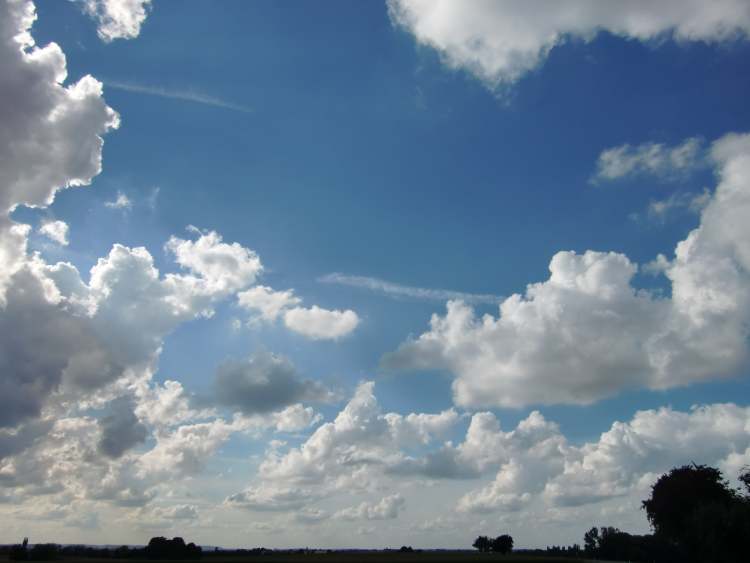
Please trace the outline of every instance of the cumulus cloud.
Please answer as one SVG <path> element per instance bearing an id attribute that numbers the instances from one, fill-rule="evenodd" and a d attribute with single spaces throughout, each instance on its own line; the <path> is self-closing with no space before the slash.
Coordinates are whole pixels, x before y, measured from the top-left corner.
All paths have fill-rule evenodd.
<path id="1" fill-rule="evenodd" d="M 210 312 L 218 300 L 253 280 L 257 259 L 232 247 L 242 257 L 248 257 L 249 263 L 236 258 L 225 261 L 221 267 L 190 264 L 192 273 L 178 273 L 160 277 L 147 250 L 115 245 L 106 258 L 100 258 L 91 271 L 88 284 L 83 280 L 76 268 L 66 262 L 49 266 L 34 257 L 10 278 L 6 307 L 0 312 L 0 325 L 9 336 L 0 343 L 3 352 L 0 362 L 8 362 L 4 370 L 1 425 L 12 425 L 29 417 L 37 417 L 50 395 L 57 393 L 61 401 L 72 395 L 101 390 L 119 381 L 135 381 L 141 378 L 150 378 L 165 337 L 180 324 Z M 194 244 L 208 255 L 215 252 L 221 255 L 223 249 L 215 234 L 208 233 L 209 242 L 198 239 Z"/>
<path id="2" fill-rule="evenodd" d="M 637 412 L 630 422 L 617 422 L 595 442 L 586 444 L 571 451 L 563 472 L 549 480 L 545 485 L 544 494 L 552 503 L 560 505 L 577 505 L 621 495 L 650 486 L 660 474 L 675 466 L 691 462 L 706 463 L 720 467 L 731 479 L 735 479 L 741 467 L 750 457 L 750 433 L 747 428 L 750 409 L 730 404 L 716 404 L 694 408 L 686 413 L 667 408 Z"/>
<path id="3" fill-rule="evenodd" d="M 253 284 L 263 269 L 260 259 L 255 252 L 236 243 L 225 243 L 220 235 L 214 231 L 201 231 L 191 226 L 189 230 L 199 235 L 196 240 L 187 240 L 172 236 L 164 247 L 173 254 L 177 263 L 197 276 L 188 281 L 203 286 L 201 290 L 211 293 L 230 294 Z"/>
<path id="4" fill-rule="evenodd" d="M 214 386 L 216 397 L 219 404 L 237 409 L 247 415 L 274 411 L 302 401 L 325 401 L 331 399 L 331 393 L 314 381 L 300 379 L 294 366 L 288 359 L 262 351 L 243 361 L 229 360 L 219 366 L 215 375 Z M 292 415 L 290 412 L 290 424 Z"/>
<path id="5" fill-rule="evenodd" d="M 672 147 L 659 143 L 648 142 L 634 147 L 628 144 L 603 150 L 598 158 L 595 175 L 591 178 L 593 183 L 601 183 L 620 179 L 631 176 L 651 175 L 664 180 L 676 180 L 683 179 L 691 172 L 707 164 L 707 156 L 701 138 L 694 137 L 687 139 L 680 144 Z"/>
<path id="6" fill-rule="evenodd" d="M 51 203 L 57 190 L 65 187 L 87 185 L 101 170 L 102 134 L 119 126 L 119 116 L 102 100 L 102 84 L 87 74 L 75 83 L 64 86 L 67 75 L 65 55 L 55 42 L 41 48 L 36 45 L 29 31 L 36 18 L 33 2 L 16 0 L 4 3 L 0 9 L 0 93 L 4 102 L 0 110 L 0 120 L 3 124 L 0 136 L 0 210 L 5 214 L 20 204 L 42 206 Z"/>
<path id="7" fill-rule="evenodd" d="M 247 421 L 235 416 L 231 423 L 219 418 L 206 422 L 182 425 L 173 430 L 159 432 L 156 436 L 157 443 L 153 448 L 138 458 L 139 475 L 158 480 L 167 477 L 182 477 L 195 475 L 201 472 L 214 454 L 235 432 L 246 430 L 248 426 Z"/>
<path id="8" fill-rule="evenodd" d="M 28 448 L 36 441 L 43 437 L 48 433 L 52 426 L 52 422 L 48 419 L 43 421 L 33 421 L 29 423 L 20 425 L 12 429 L 4 429 L 0 430 L 0 459 L 11 456 Z"/>
<path id="9" fill-rule="evenodd" d="M 142 507 L 136 510 L 131 516 L 134 525 L 142 529 L 167 529 L 176 526 L 185 526 L 199 519 L 199 512 L 197 506 L 189 504 L 178 504 L 169 506 L 158 506 Z"/>
<path id="10" fill-rule="evenodd" d="M 336 340 L 351 333 L 360 323 L 358 315 L 353 310 L 327 310 L 314 305 L 310 308 L 296 307 L 286 311 L 284 315 L 284 324 L 291 330 L 314 340 Z"/>
<path id="11" fill-rule="evenodd" d="M 750 311 L 750 255 L 746 249 L 750 231 L 741 217 L 750 212 L 750 136 L 731 134 L 715 142 L 710 149 L 720 181 L 701 214 L 701 224 L 676 246 L 674 259 L 659 258 L 661 269 L 672 285 L 671 296 L 665 297 L 635 288 L 631 281 L 639 267 L 622 254 L 587 251 L 581 255 L 571 251 L 560 251 L 551 259 L 549 280 L 529 285 L 524 295 L 514 294 L 500 305 L 498 318 L 488 314 L 479 319 L 470 307 L 459 301 L 448 302 L 446 316 L 433 315 L 428 331 L 383 358 L 385 366 L 401 369 L 442 369 L 454 374 L 453 392 L 457 404 L 467 406 L 519 406 L 531 404 L 590 403 L 629 388 L 665 389 L 738 373 L 747 360 Z"/>
<path id="12" fill-rule="evenodd" d="M 326 481 L 331 482 L 346 472 L 347 467 L 381 465 L 394 455 L 400 459 L 399 447 L 417 443 L 426 444 L 447 431 L 458 419 L 457 412 L 450 410 L 435 414 L 413 414 L 405 416 L 395 413 L 382 413 L 374 395 L 374 383 L 365 382 L 359 385 L 353 397 L 333 421 L 322 425 L 298 448 L 292 449 L 283 455 L 271 451 L 260 467 L 260 475 L 266 479 L 305 483 Z M 345 478 L 339 485 L 347 483 Z"/>
<path id="13" fill-rule="evenodd" d="M 285 511 L 299 509 L 311 501 L 320 498 L 310 490 L 296 487 L 284 487 L 263 486 L 259 487 L 250 487 L 243 491 L 227 497 L 225 503 L 231 506 L 258 511 Z"/>
<path id="14" fill-rule="evenodd" d="M 53 221 L 44 221 L 39 228 L 38 232 L 61 246 L 68 246 L 68 236 L 69 226 L 63 221 L 55 220 Z"/>
<path id="15" fill-rule="evenodd" d="M 395 519 L 404 508 L 406 502 L 403 496 L 399 493 L 384 497 L 375 503 L 369 503 L 365 501 L 356 506 L 343 509 L 336 512 L 333 517 L 337 519 L 348 520 L 374 520 Z"/>
<path id="16" fill-rule="evenodd" d="M 256 286 L 238 294 L 238 305 L 256 316 L 251 318 L 251 322 L 261 321 L 272 322 L 281 317 L 286 328 L 313 340 L 336 340 L 349 334 L 359 325 L 360 320 L 356 312 L 349 310 L 330 310 L 314 305 L 310 308 L 300 307 L 302 300 L 294 295 L 294 290 L 276 291 L 266 286 Z"/>
<path id="17" fill-rule="evenodd" d="M 153 426 L 164 428 L 177 425 L 193 419 L 206 417 L 207 413 L 201 413 L 193 408 L 189 397 L 179 381 L 168 380 L 159 386 L 148 382 L 139 382 L 136 388 L 138 399 L 135 411 L 138 417 Z"/>
<path id="18" fill-rule="evenodd" d="M 317 423 L 321 420 L 321 415 L 315 412 L 312 407 L 305 407 L 300 404 L 295 404 L 273 414 L 273 423 L 277 432 L 297 432 L 305 429 Z"/>
<path id="19" fill-rule="evenodd" d="M 311 502 L 342 492 L 365 491 L 377 488 L 378 480 L 376 473 L 383 474 L 385 467 L 403 458 L 401 448 L 425 446 L 449 431 L 460 418 L 453 409 L 434 414 L 416 413 L 405 415 L 382 412 L 373 393 L 374 385 L 370 381 L 359 385 L 354 395 L 334 420 L 318 427 L 299 447 L 283 452 L 283 443 L 269 450 L 259 469 L 260 483 L 228 498 L 226 503 L 258 510 L 290 510 L 305 507 Z M 398 497 L 385 500 L 362 510 L 363 517 L 390 517 L 394 510 L 398 513 L 404 502 Z"/>
<path id="20" fill-rule="evenodd" d="M 616 422 L 595 441 L 577 447 L 568 443 L 555 424 L 547 423 L 537 412 L 522 422 L 511 433 L 503 433 L 497 428 L 489 434 L 495 437 L 488 442 L 488 449 L 499 467 L 495 478 L 489 484 L 464 494 L 457 503 L 457 511 L 480 513 L 498 511 L 517 511 L 536 501 L 555 507 L 579 506 L 632 495 L 641 498 L 660 474 L 675 466 L 693 462 L 713 464 L 720 467 L 733 479 L 741 468 L 736 459 L 748 460 L 750 437 L 747 428 L 749 409 L 730 404 L 717 404 L 694 408 L 687 413 L 665 408 L 637 412 L 630 422 Z M 524 434 L 524 426 L 534 426 L 543 431 Z"/>
<path id="21" fill-rule="evenodd" d="M 36 47 L 29 31 L 36 16 L 33 3 L 13 0 L 0 3 L 0 96 L 5 102 L 0 111 L 0 319 L 0 497 L 18 503 L 44 498 L 39 504 L 81 502 L 81 512 L 100 502 L 119 507 L 144 507 L 154 500 L 165 481 L 190 478 L 203 470 L 224 442 L 235 433 L 297 432 L 320 420 L 312 408 L 286 401 L 274 412 L 223 419 L 209 409 L 197 409 L 178 381 L 155 384 L 152 380 L 165 339 L 178 325 L 213 313 L 216 304 L 254 284 L 263 267 L 256 253 L 236 243 L 225 242 L 217 232 L 192 229 L 190 238 L 171 237 L 165 248 L 178 266 L 177 271 L 161 275 L 148 249 L 115 244 L 107 255 L 98 259 L 87 275 L 68 262 L 50 264 L 27 250 L 31 226 L 15 223 L 9 214 L 20 205 L 43 207 L 51 204 L 58 189 L 88 184 L 101 169 L 102 134 L 118 126 L 119 116 L 102 101 L 100 83 L 89 76 L 66 86 L 65 58 L 58 46 Z M 41 234 L 64 235 L 63 224 L 42 224 Z"/>
<path id="22" fill-rule="evenodd" d="M 243 308 L 250 311 L 257 312 L 261 319 L 271 322 L 274 321 L 286 310 L 294 307 L 301 303 L 301 299 L 295 296 L 293 290 L 279 291 L 275 291 L 267 286 L 259 285 L 238 294 L 238 304 Z"/>
<path id="23" fill-rule="evenodd" d="M 600 2 L 596 0 L 548 1 L 532 5 L 522 0 L 495 2 L 488 0 L 458 2 L 451 0 L 388 0 L 388 11 L 393 22 L 413 34 L 418 43 L 436 49 L 449 67 L 468 70 L 492 88 L 513 83 L 543 62 L 554 47 L 570 40 L 591 41 L 601 30 L 629 39 L 648 41 L 671 37 L 678 41 L 694 41 L 717 42 L 747 36 L 750 32 L 750 8 L 746 3 L 733 0 L 721 0 L 709 3 L 698 0 L 661 0 L 657 2 Z"/>
<path id="24" fill-rule="evenodd" d="M 70 498 L 85 500 L 105 500 L 120 506 L 136 506 L 144 504 L 153 498 L 153 483 L 148 483 L 133 472 L 132 458 L 128 456 L 115 460 L 99 454 L 100 429 L 95 418 L 89 417 L 63 417 L 47 421 L 49 425 L 47 433 L 21 452 L 0 462 L 0 486 L 13 491 L 21 498 L 30 495 L 53 495 L 66 494 Z"/>
<path id="25" fill-rule="evenodd" d="M 132 210 L 133 205 L 131 199 L 127 195 L 120 191 L 118 191 L 115 199 L 104 203 L 105 207 L 112 209 L 120 209 L 126 211 Z"/>
<path id="26" fill-rule="evenodd" d="M 138 36 L 142 25 L 147 17 L 151 4 L 151 0 L 82 0 L 84 11 L 98 22 L 97 33 L 103 41 L 110 42 L 116 39 L 132 39 Z"/>
<path id="27" fill-rule="evenodd" d="M 338 520 L 378 520 L 398 517 L 408 500 L 404 491 L 418 492 L 420 487 L 441 479 L 446 496 L 441 502 L 453 502 L 453 510 L 441 515 L 445 518 L 491 513 L 518 514 L 517 519 L 585 506 L 596 506 L 611 501 L 632 504 L 634 512 L 658 476 L 672 467 L 692 462 L 718 466 L 732 479 L 750 459 L 750 408 L 729 404 L 706 405 L 686 411 L 663 408 L 638 412 L 628 421 L 616 422 L 596 440 L 578 446 L 568 441 L 557 425 L 535 410 L 507 431 L 501 427 L 496 415 L 486 411 L 472 414 L 463 441 L 439 443 L 433 439 L 450 427 L 451 415 L 415 413 L 409 416 L 380 412 L 371 382 L 362 384 L 335 419 L 317 428 L 302 445 L 281 453 L 282 444 L 268 451 L 259 471 L 262 482 L 226 499 L 229 505 L 262 511 L 319 510 L 312 505 L 324 499 L 331 504 L 354 492 L 364 492 L 374 499 L 334 510 L 329 517 Z M 408 436 L 398 431 L 399 424 L 415 423 L 419 418 L 431 428 L 425 440 L 419 439 L 420 430 Z M 394 488 L 402 489 L 379 499 L 372 494 Z"/>
<path id="28" fill-rule="evenodd" d="M 134 412 L 134 401 L 126 397 L 120 397 L 110 403 L 110 413 L 98 420 L 101 431 L 101 436 L 98 444 L 100 452 L 109 457 L 114 458 L 120 457 L 130 448 L 145 441 L 148 434 L 146 426 L 142 424 Z"/>

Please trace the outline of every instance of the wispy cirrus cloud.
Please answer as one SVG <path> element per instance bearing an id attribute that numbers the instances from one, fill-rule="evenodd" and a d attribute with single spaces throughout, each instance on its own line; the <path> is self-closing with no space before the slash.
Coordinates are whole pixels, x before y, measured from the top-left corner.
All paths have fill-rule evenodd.
<path id="1" fill-rule="evenodd" d="M 336 284 L 363 289 L 379 293 L 392 298 L 402 298 L 429 301 L 440 301 L 459 300 L 471 304 L 497 304 L 502 301 L 502 297 L 491 294 L 478 294 L 461 292 L 449 290 L 407 286 L 372 277 L 342 274 L 343 273 L 331 273 L 318 278 L 320 283 Z"/>
<path id="2" fill-rule="evenodd" d="M 675 181 L 682 180 L 696 170 L 708 166 L 709 162 L 708 153 L 703 140 L 698 137 L 691 137 L 676 145 L 666 145 L 661 143 L 647 142 L 635 146 L 627 144 L 606 149 L 599 155 L 596 172 L 589 181 L 593 184 L 600 184 L 614 181 L 629 177 L 648 175 L 664 181 Z"/>
<path id="3" fill-rule="evenodd" d="M 186 101 L 197 103 L 244 113 L 253 113 L 253 109 L 243 105 L 234 103 L 209 95 L 191 90 L 174 90 L 168 89 L 158 86 L 145 85 L 127 82 L 104 80 L 105 87 L 141 94 Z"/>

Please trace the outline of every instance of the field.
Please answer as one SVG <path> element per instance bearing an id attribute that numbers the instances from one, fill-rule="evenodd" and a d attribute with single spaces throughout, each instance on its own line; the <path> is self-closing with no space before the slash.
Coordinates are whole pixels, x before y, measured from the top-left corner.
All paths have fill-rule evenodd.
<path id="1" fill-rule="evenodd" d="M 228 556 L 210 554 L 201 558 L 200 563 L 360 563 L 480 563 L 498 563 L 502 562 L 513 563 L 586 563 L 583 559 L 562 558 L 540 555 L 517 554 L 503 555 L 488 553 L 479 553 L 475 551 L 444 551 L 440 550 L 409 553 L 400 553 L 396 551 L 336 551 L 329 553 L 320 552 L 310 553 L 277 552 L 260 555 Z M 149 559 L 127 559 L 62 557 L 56 561 L 63 563 L 112 563 L 117 562 L 152 563 Z M 2 557 L 2 561 L 8 560 Z"/>

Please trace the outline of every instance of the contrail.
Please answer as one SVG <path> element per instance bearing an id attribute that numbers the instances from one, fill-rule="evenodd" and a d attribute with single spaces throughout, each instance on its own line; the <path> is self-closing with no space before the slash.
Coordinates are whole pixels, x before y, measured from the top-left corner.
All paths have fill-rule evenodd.
<path id="1" fill-rule="evenodd" d="M 440 289 L 435 289 L 407 286 L 372 277 L 349 275 L 338 273 L 332 273 L 318 278 L 318 282 L 336 284 L 365 289 L 396 298 L 401 297 L 429 301 L 439 301 L 460 300 L 470 304 L 498 304 L 504 299 L 500 296 L 489 294 L 476 294 Z"/>
<path id="2" fill-rule="evenodd" d="M 237 104 L 232 103 L 212 96 L 192 91 L 168 90 L 161 87 L 142 85 L 116 81 L 107 81 L 102 81 L 106 87 L 136 93 L 186 101 L 247 113 L 254 112 L 251 108 Z"/>

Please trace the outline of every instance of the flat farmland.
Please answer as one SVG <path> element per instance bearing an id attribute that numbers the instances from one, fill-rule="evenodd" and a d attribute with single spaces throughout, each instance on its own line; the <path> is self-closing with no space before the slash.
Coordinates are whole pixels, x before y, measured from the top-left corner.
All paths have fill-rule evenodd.
<path id="1" fill-rule="evenodd" d="M 401 553 L 397 551 L 341 551 L 302 553 L 281 551 L 261 554 L 237 555 L 207 555 L 198 561 L 205 563 L 355 563 L 359 562 L 370 563 L 486 563 L 494 562 L 521 563 L 585 563 L 589 560 L 529 554 L 514 554 L 506 555 L 479 553 L 475 551 L 463 551 L 437 550 L 408 553 Z M 66 563 L 164 563 L 165 560 L 98 558 L 62 557 L 55 561 Z M 1 561 L 6 561 L 8 557 L 2 557 Z"/>

